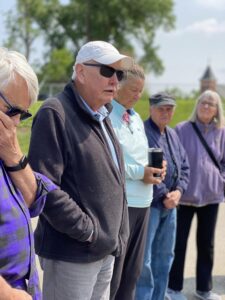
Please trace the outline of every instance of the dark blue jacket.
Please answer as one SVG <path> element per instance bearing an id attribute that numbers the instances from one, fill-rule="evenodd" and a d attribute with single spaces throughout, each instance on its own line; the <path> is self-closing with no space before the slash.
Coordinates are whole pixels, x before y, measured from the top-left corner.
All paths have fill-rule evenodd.
<path id="1" fill-rule="evenodd" d="M 189 180 L 189 164 L 187 156 L 185 151 L 174 129 L 166 126 L 165 131 L 167 135 L 169 142 L 175 165 L 177 176 L 171 179 L 172 174 L 167 173 L 164 181 L 160 184 L 154 186 L 154 191 L 152 205 L 154 207 L 163 208 L 163 201 L 167 193 L 176 189 L 180 190 L 182 194 L 187 188 Z M 150 148 L 161 148 L 163 151 L 165 148 L 166 138 L 162 136 L 158 127 L 152 120 L 151 117 L 144 122 L 145 130 L 149 145 Z M 164 158 L 167 162 L 168 165 L 172 163 L 171 159 L 171 155 L 168 156 L 168 151 L 164 151 Z"/>

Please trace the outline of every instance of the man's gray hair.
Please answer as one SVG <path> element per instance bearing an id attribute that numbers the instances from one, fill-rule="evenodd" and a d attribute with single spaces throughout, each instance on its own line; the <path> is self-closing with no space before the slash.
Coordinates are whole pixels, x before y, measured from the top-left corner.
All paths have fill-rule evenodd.
<path id="1" fill-rule="evenodd" d="M 30 100 L 30 104 L 34 103 L 37 99 L 38 95 L 38 81 L 37 77 L 35 73 L 27 61 L 24 55 L 23 55 L 16 51 L 11 51 L 5 48 L 1 47 L 0 48 L 0 90 L 2 91 L 11 83 L 16 80 L 16 75 L 18 75 L 25 80 L 26 84 L 27 84 Z"/>

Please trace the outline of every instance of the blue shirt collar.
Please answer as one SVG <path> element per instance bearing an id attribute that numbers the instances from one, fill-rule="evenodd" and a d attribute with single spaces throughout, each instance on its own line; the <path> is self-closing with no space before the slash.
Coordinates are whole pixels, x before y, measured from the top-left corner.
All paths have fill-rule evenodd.
<path id="1" fill-rule="evenodd" d="M 135 113 L 134 109 L 133 108 L 128 110 L 118 102 L 114 99 L 112 101 L 113 109 L 115 109 L 115 110 L 120 117 L 121 115 L 121 119 L 122 117 L 126 110 L 128 112 L 130 116 L 134 115 Z"/>
<path id="2" fill-rule="evenodd" d="M 104 106 L 100 107 L 97 112 L 92 110 L 91 108 L 84 99 L 80 96 L 80 98 L 85 106 L 87 110 L 97 121 L 101 122 L 107 117 L 109 113 L 106 107 Z"/>

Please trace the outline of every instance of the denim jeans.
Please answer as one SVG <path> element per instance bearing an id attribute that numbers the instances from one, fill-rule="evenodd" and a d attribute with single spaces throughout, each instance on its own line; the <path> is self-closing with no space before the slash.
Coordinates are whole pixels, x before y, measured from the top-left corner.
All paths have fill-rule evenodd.
<path id="1" fill-rule="evenodd" d="M 114 257 L 110 255 L 106 257 L 98 261 L 90 263 L 76 263 L 53 260 L 42 258 L 40 258 L 41 266 L 44 272 L 43 285 L 43 300 L 109 300 L 110 284 L 114 263 Z"/>
<path id="2" fill-rule="evenodd" d="M 138 282 L 136 289 L 136 300 L 164 300 L 166 290 L 168 281 L 168 277 L 174 256 L 174 252 L 176 229 L 176 208 L 170 210 L 162 208 L 161 209 L 157 208 L 151 207 L 150 212 L 150 216 L 148 228 L 148 233 L 146 243 L 144 261 L 141 275 Z"/>

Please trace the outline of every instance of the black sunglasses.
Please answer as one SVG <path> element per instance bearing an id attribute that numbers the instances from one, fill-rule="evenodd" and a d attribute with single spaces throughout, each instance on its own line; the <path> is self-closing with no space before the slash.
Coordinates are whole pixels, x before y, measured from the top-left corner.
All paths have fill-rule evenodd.
<path id="1" fill-rule="evenodd" d="M 16 115 L 20 114 L 20 119 L 21 121 L 27 119 L 33 115 L 27 110 L 28 111 L 26 111 L 19 108 L 10 104 L 10 102 L 0 91 L 0 96 L 4 101 L 7 105 L 8 106 L 8 110 L 4 113 L 10 117 L 16 116 Z"/>
<path id="2" fill-rule="evenodd" d="M 123 79 L 124 73 L 122 70 L 117 70 L 112 67 L 102 64 L 82 63 L 87 66 L 99 67 L 100 69 L 100 74 L 103 76 L 107 78 L 111 78 L 114 74 L 115 72 L 118 80 L 119 81 L 121 81 Z"/>

